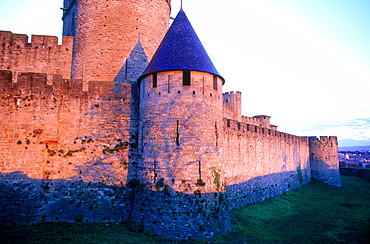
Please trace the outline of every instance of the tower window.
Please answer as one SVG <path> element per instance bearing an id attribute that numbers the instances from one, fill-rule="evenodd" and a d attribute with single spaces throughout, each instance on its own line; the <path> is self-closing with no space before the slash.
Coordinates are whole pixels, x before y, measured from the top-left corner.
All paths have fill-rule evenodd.
<path id="1" fill-rule="evenodd" d="M 152 84 L 153 86 L 151 87 L 156 88 L 157 86 L 157 73 L 153 73 L 152 76 Z"/>
<path id="2" fill-rule="evenodd" d="M 183 86 L 190 86 L 191 84 L 191 76 L 190 71 L 186 70 L 184 70 L 183 73 Z"/>
<path id="3" fill-rule="evenodd" d="M 217 84 L 218 86 L 217 81 L 217 76 L 213 76 L 213 88 L 214 90 L 218 90 Z"/>
<path id="4" fill-rule="evenodd" d="M 180 146 L 179 137 L 179 121 L 177 121 L 176 128 L 176 145 L 179 146 Z"/>

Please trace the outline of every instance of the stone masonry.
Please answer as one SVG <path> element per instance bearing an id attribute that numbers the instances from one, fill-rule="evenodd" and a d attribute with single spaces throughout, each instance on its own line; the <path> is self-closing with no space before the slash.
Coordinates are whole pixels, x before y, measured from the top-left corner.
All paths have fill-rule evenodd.
<path id="1" fill-rule="evenodd" d="M 221 92 L 225 79 L 220 76 L 210 60 L 182 9 L 169 29 L 170 0 L 91 0 L 64 0 L 63 41 L 59 46 L 56 37 L 33 35 L 31 43 L 27 43 L 27 36 L 4 31 L 0 33 L 0 226 L 10 226 L 59 221 L 74 222 L 127 222 L 136 230 L 156 234 L 168 239 L 210 238 L 227 233 L 232 227 L 230 210 L 280 195 L 310 182 L 311 178 L 340 187 L 337 137 L 301 137 L 277 131 L 277 126 L 270 124 L 270 116 L 262 115 L 247 117 L 241 114 L 242 94 L 238 92 Z"/>

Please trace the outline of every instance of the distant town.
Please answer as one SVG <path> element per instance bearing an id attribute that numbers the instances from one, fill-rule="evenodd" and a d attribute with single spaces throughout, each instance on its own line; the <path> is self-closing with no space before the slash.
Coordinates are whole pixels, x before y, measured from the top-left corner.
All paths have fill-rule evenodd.
<path id="1" fill-rule="evenodd" d="M 339 159 L 340 167 L 346 167 L 365 168 L 370 168 L 370 150 L 366 150 L 348 151 L 344 151 L 340 150 L 342 151 L 338 151 L 338 155 Z"/>

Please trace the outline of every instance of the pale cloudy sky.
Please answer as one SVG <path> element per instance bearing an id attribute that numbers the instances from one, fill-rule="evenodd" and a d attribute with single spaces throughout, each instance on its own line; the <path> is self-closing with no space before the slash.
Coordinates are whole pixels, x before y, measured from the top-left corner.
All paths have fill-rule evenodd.
<path id="1" fill-rule="evenodd" d="M 303 136 L 337 135 L 340 141 L 340 146 L 361 145 L 370 145 L 370 0 L 214 0 L 183 0 L 183 8 L 219 72 L 226 80 L 223 91 L 241 91 L 243 95 L 243 114 L 249 116 L 264 114 L 272 116 L 272 123 L 279 126 L 280 131 Z M 0 30 L 8 30 L 15 33 L 57 35 L 61 37 L 62 0 L 0 0 Z M 180 7 L 180 0 L 172 0 L 172 16 L 175 17 Z"/>

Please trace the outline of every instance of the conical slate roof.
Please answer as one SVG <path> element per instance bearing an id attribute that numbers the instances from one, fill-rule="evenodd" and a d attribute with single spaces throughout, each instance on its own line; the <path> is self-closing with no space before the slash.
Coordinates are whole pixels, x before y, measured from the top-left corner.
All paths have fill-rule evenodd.
<path id="1" fill-rule="evenodd" d="M 150 74 L 157 72 L 177 70 L 185 70 L 205 72 L 215 75 L 221 78 L 224 84 L 224 79 L 219 74 L 208 55 L 183 10 L 181 9 L 175 19 L 170 28 L 166 34 L 148 66 L 139 79 L 139 81 L 144 77 Z"/>

